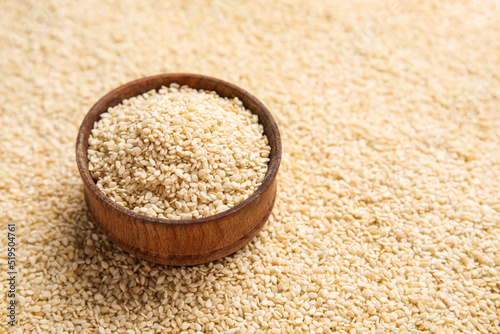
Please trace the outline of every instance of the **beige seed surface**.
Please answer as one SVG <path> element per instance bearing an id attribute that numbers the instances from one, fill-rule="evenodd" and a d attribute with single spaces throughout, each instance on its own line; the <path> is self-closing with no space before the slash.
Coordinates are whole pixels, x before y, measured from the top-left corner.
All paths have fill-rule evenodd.
<path id="1" fill-rule="evenodd" d="M 158 91 L 151 91 L 124 101 L 101 115 L 101 119 L 95 124 L 88 141 L 89 170 L 101 191 L 115 202 L 136 212 L 154 217 L 180 220 L 206 217 L 228 210 L 248 198 L 264 180 L 271 148 L 256 115 L 247 110 L 238 99 L 221 98 L 215 92 L 201 91 L 173 84 Z"/>
<path id="2" fill-rule="evenodd" d="M 132 1 L 0 0 L 0 77 L 4 83 L 0 97 L 0 227 L 13 220 L 18 225 L 18 333 L 411 333 L 500 333 L 500 297 L 500 38 L 498 1 L 363 1 L 241 1 L 237 0 L 191 1 Z M 233 82 L 254 94 L 271 110 L 280 127 L 284 150 L 275 209 L 264 229 L 246 247 L 225 259 L 195 267 L 173 268 L 140 261 L 119 250 L 97 229 L 88 215 L 73 149 L 78 128 L 90 106 L 110 89 L 136 78 L 166 72 L 202 73 Z M 5 240 L 1 237 L 0 334 L 6 331 Z"/>

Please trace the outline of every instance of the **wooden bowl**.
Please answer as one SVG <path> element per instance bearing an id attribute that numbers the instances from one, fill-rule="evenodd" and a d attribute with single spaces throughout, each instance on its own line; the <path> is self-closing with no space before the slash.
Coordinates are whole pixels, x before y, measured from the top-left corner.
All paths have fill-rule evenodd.
<path id="1" fill-rule="evenodd" d="M 275 201 L 277 184 L 276 177 L 280 163 L 282 151 L 279 131 L 276 123 L 267 108 L 256 98 L 244 90 L 230 83 L 217 79 L 201 75 L 189 74 L 162 74 L 132 81 L 113 90 L 100 99 L 90 110 L 85 117 L 79 130 L 76 145 L 76 158 L 79 171 L 83 181 L 85 198 L 90 214 L 95 222 L 109 239 L 122 249 L 137 257 L 161 264 L 174 265 L 193 265 L 212 261 L 226 256 L 238 250 L 246 244 L 256 235 L 266 222 L 272 210 Z M 175 83 L 197 89 L 216 91 L 220 96 L 231 98 L 238 97 L 247 109 L 259 116 L 259 121 L 263 126 L 271 147 L 268 171 L 262 185 L 247 199 L 238 205 L 224 212 L 206 218 L 187 220 L 170 220 L 141 215 L 119 205 L 107 197 L 99 190 L 88 169 L 87 151 L 88 147 L 88 139 L 95 122 L 99 120 L 101 114 L 124 100 L 170 84 Z"/>

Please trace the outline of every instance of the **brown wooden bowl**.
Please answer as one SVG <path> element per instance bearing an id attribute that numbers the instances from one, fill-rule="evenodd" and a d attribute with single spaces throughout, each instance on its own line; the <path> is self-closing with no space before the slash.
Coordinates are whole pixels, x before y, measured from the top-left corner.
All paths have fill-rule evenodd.
<path id="1" fill-rule="evenodd" d="M 85 117 L 79 130 L 76 145 L 76 159 L 79 171 L 83 181 L 85 198 L 90 214 L 95 222 L 109 239 L 122 249 L 137 257 L 158 263 L 170 265 L 193 265 L 212 261 L 226 256 L 236 251 L 245 245 L 256 235 L 266 222 L 272 210 L 275 201 L 277 184 L 276 178 L 282 154 L 280 134 L 276 123 L 267 108 L 256 98 L 244 90 L 230 83 L 207 76 L 191 74 L 162 74 L 132 81 L 113 90 L 100 99 L 90 110 Z M 99 120 L 101 114 L 124 100 L 170 84 L 175 83 L 197 89 L 216 91 L 220 96 L 231 98 L 238 97 L 247 109 L 259 116 L 259 121 L 263 126 L 271 147 L 268 171 L 262 185 L 247 199 L 238 205 L 224 212 L 206 218 L 187 220 L 171 220 L 147 216 L 136 213 L 117 204 L 99 190 L 88 169 L 88 139 L 95 122 Z"/>

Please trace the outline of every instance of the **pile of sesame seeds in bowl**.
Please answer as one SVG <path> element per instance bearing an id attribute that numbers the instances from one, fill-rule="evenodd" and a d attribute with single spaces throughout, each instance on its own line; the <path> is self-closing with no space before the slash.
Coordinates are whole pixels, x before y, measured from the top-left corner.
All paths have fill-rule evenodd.
<path id="1" fill-rule="evenodd" d="M 109 198 L 118 204 L 135 212 L 153 217 L 180 220 L 203 218 L 225 211 L 244 201 L 260 186 L 266 175 L 271 148 L 257 115 L 246 109 L 238 98 L 230 99 L 221 97 L 214 91 L 198 90 L 176 84 L 124 100 L 101 115 L 100 120 L 95 123 L 88 141 L 88 152 L 89 170 L 99 189 Z"/>

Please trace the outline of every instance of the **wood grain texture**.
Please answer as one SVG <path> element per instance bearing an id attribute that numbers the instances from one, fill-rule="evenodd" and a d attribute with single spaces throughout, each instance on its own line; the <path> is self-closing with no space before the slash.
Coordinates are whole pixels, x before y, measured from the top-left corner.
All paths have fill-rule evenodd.
<path id="1" fill-rule="evenodd" d="M 89 211 L 95 222 L 109 239 L 121 248 L 137 257 L 157 263 L 172 265 L 193 265 L 212 261 L 231 254 L 249 242 L 265 224 L 272 210 L 276 196 L 277 184 L 276 178 L 282 156 L 280 134 L 276 123 L 265 106 L 253 96 L 237 86 L 221 80 L 201 75 L 182 74 L 165 74 L 139 79 L 119 87 L 102 97 L 90 110 L 83 121 L 78 134 L 76 146 L 76 158 L 79 171 L 83 181 L 85 198 Z M 247 109 L 259 116 L 259 121 L 263 126 L 271 147 L 269 166 L 264 182 L 248 199 L 227 211 L 206 218 L 189 220 L 171 220 L 151 217 L 139 214 L 120 206 L 105 196 L 97 187 L 89 172 L 87 154 L 89 136 L 95 122 L 99 120 L 101 114 L 125 99 L 138 95 L 153 89 L 158 89 L 172 83 L 186 85 L 192 88 L 216 91 L 220 96 L 231 98 L 238 97 Z"/>

